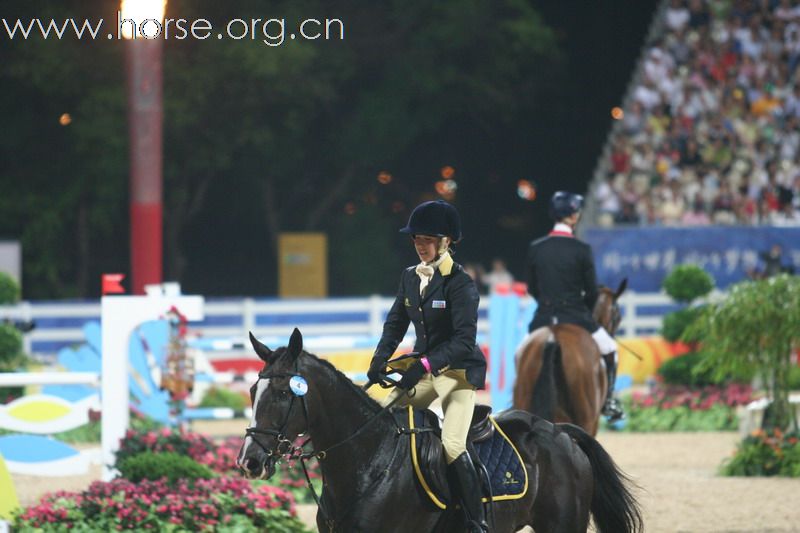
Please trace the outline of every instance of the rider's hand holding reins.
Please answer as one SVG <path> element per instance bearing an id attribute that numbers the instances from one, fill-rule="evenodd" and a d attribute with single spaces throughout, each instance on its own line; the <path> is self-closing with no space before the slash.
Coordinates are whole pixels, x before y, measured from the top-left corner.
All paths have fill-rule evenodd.
<path id="1" fill-rule="evenodd" d="M 368 379 L 370 383 L 380 383 L 386 374 L 386 367 L 387 361 L 379 357 L 374 357 L 371 362 L 369 369 L 367 373 Z"/>
<path id="2" fill-rule="evenodd" d="M 407 370 L 403 374 L 402 378 L 397 386 L 399 389 L 409 390 L 415 386 L 425 374 L 427 371 L 423 363 L 418 360 L 409 366 Z"/>

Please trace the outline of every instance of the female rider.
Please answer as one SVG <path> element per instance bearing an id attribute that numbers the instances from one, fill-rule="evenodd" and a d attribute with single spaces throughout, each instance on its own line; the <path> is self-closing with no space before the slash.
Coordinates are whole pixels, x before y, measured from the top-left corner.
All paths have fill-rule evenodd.
<path id="1" fill-rule="evenodd" d="M 408 368 L 397 386 L 384 402 L 388 404 L 400 396 L 399 404 L 426 408 L 439 396 L 442 400 L 444 419 L 442 426 L 442 442 L 448 467 L 448 478 L 458 485 L 451 488 L 461 501 L 468 518 L 469 531 L 478 533 L 488 531 L 481 499 L 481 490 L 478 476 L 465 447 L 475 401 L 475 390 L 485 386 L 486 361 L 476 342 L 479 295 L 473 279 L 451 258 L 449 246 L 462 238 L 459 214 L 452 205 L 439 200 L 422 203 L 414 209 L 406 226 L 399 231 L 410 235 L 421 263 L 406 269 L 402 274 L 396 299 L 387 316 L 382 335 L 371 362 L 368 374 L 370 382 L 379 382 L 386 369 L 387 361 L 406 334 L 409 323 L 413 322 L 416 332 L 414 351 L 421 355 Z"/>

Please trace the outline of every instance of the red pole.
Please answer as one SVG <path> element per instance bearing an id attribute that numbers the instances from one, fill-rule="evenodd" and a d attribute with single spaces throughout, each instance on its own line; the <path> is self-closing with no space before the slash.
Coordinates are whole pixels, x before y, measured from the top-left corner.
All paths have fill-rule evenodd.
<path id="1" fill-rule="evenodd" d="M 163 120 L 162 97 L 162 39 L 135 39 L 126 42 L 131 177 L 130 182 L 130 221 L 131 293 L 144 294 L 144 284 L 162 283 L 162 128 Z"/>

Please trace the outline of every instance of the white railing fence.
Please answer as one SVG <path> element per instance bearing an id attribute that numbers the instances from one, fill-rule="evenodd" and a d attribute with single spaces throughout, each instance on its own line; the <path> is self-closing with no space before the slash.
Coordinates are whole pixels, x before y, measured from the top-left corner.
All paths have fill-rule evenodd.
<path id="1" fill-rule="evenodd" d="M 229 338 L 244 340 L 250 330 L 259 337 L 288 339 L 293 327 L 299 327 L 307 337 L 327 337 L 335 345 L 337 338 L 361 339 L 361 341 L 341 343 L 341 347 L 367 347 L 380 336 L 383 322 L 394 298 L 375 295 L 363 298 L 339 298 L 291 300 L 242 298 L 236 299 L 207 299 L 205 305 L 205 317 L 203 321 L 190 323 L 191 330 L 207 338 Z M 0 306 L 0 320 L 34 320 L 36 328 L 24 336 L 26 353 L 52 355 L 61 348 L 84 341 L 82 327 L 87 321 L 100 321 L 100 302 L 95 300 L 76 302 L 22 302 L 14 306 Z M 654 334 L 660 330 L 663 314 L 679 307 L 664 293 L 639 293 L 631 291 L 624 294 L 619 301 L 623 316 L 619 334 L 627 337 Z M 486 338 L 489 333 L 488 309 L 489 297 L 481 299 L 478 329 L 479 336 Z"/>

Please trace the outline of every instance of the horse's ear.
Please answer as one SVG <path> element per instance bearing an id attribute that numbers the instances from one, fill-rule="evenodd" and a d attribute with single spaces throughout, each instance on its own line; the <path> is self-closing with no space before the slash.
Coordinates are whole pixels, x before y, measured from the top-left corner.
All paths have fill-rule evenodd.
<path id="1" fill-rule="evenodd" d="M 614 296 L 614 300 L 616 300 L 623 294 L 627 287 L 628 279 L 626 276 L 621 282 L 616 291 Z"/>
<path id="2" fill-rule="evenodd" d="M 273 353 L 268 347 L 256 339 L 252 332 L 249 332 L 249 337 L 252 345 L 259 358 L 265 362 L 269 362 L 269 359 L 272 357 Z"/>
<path id="3" fill-rule="evenodd" d="M 299 329 L 295 328 L 291 336 L 289 341 L 288 350 L 292 357 L 296 359 L 299 356 L 303 349 L 303 342 L 302 335 Z"/>

